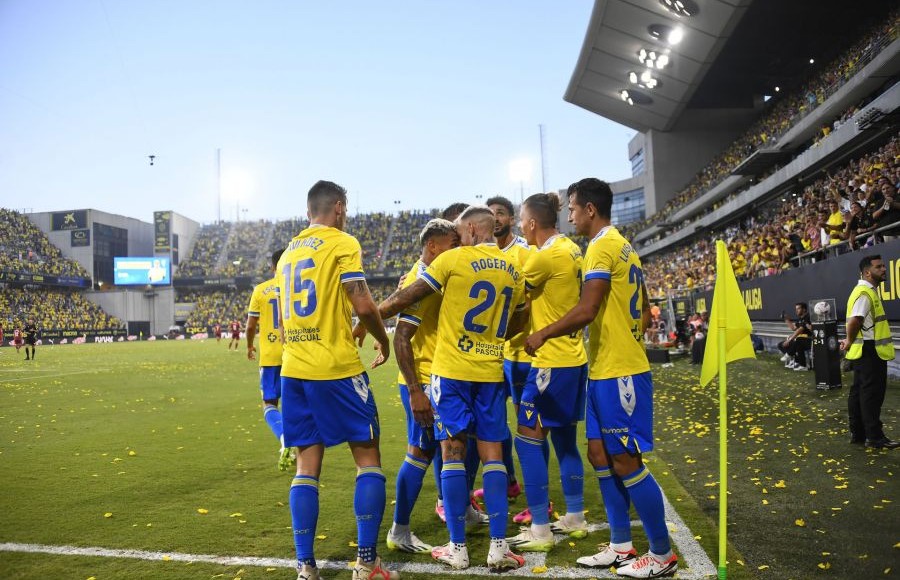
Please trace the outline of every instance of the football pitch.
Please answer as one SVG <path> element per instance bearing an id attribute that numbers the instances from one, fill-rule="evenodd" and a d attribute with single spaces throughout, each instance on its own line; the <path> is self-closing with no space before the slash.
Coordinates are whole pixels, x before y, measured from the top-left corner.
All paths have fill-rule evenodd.
<path id="1" fill-rule="evenodd" d="M 293 547 L 287 499 L 291 476 L 276 470 L 277 444 L 261 415 L 256 364 L 213 340 L 39 347 L 37 360 L 27 362 L 11 348 L 0 349 L 0 465 L 3 469 L 0 503 L 0 576 L 4 578 L 238 578 L 293 579 Z M 833 391 L 814 391 L 810 374 L 786 371 L 773 355 L 729 366 L 729 578 L 856 578 L 895 577 L 900 569 L 900 520 L 896 511 L 898 452 L 868 450 L 846 442 L 846 388 Z M 657 448 L 646 460 L 667 495 L 667 517 L 680 562 L 679 578 L 699 578 L 713 573 L 717 558 L 718 450 L 716 391 L 698 387 L 699 369 L 680 360 L 667 369 L 654 364 Z M 321 509 L 315 549 L 326 578 L 349 578 L 347 563 L 355 558 L 355 522 L 352 512 L 355 467 L 346 445 L 328 449 L 320 487 Z M 382 459 L 389 497 L 378 550 L 408 578 L 471 577 L 488 573 L 480 566 L 453 575 L 423 555 L 392 554 L 382 543 L 391 519 L 394 479 L 405 452 L 404 414 L 395 387 L 396 367 L 392 362 L 369 373 L 382 424 Z M 585 492 L 588 518 L 597 530 L 581 541 L 562 537 L 551 553 L 529 555 L 527 566 L 511 575 L 533 577 L 613 577 L 608 571 L 578 568 L 574 559 L 594 552 L 598 543 L 609 540 L 597 485 L 586 463 Z M 429 469 L 411 527 L 430 544 L 446 542 L 446 529 L 434 514 L 434 481 Z M 900 438 L 900 387 L 891 383 L 882 415 L 887 435 Z M 469 533 L 473 566 L 481 565 L 487 550 L 486 526 Z M 555 458 L 551 460 L 551 498 L 561 497 Z M 644 552 L 648 545 L 638 525 L 635 529 L 635 548 Z M 524 495 L 509 505 L 512 513 L 525 509 Z M 372 354 L 369 346 L 361 351 L 365 362 Z"/>

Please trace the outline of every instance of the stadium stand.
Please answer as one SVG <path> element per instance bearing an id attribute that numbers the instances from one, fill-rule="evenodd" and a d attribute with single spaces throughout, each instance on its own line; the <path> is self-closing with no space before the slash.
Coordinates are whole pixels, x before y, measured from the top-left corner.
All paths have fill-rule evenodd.
<path id="1" fill-rule="evenodd" d="M 238 320 L 245 324 L 247 313 L 247 308 L 252 290 L 248 288 L 240 290 L 233 289 L 204 292 L 197 291 L 187 293 L 179 297 L 178 302 L 189 302 L 194 304 L 194 309 L 190 314 L 185 326 L 189 329 L 209 329 L 217 323 L 225 327 L 231 320 Z"/>
<path id="2" fill-rule="evenodd" d="M 66 330 L 76 330 L 80 332 L 118 329 L 123 327 L 123 322 L 105 313 L 100 307 L 86 299 L 80 291 L 33 286 L 22 288 L 0 288 L 0 312 L 9 313 L 4 321 L 4 328 L 19 326 L 32 319 L 41 331 Z"/>
<path id="3" fill-rule="evenodd" d="M 16 211 L 0 208 L 0 271 L 59 276 L 74 276 L 86 278 L 91 277 L 80 264 L 64 257 L 58 248 L 51 243 L 45 234 L 24 216 Z"/>
<path id="4" fill-rule="evenodd" d="M 757 150 L 776 145 L 779 139 L 792 127 L 822 104 L 882 51 L 885 47 L 898 38 L 898 25 L 900 21 L 900 10 L 895 10 L 887 20 L 867 33 L 836 59 L 822 67 L 796 89 L 776 99 L 757 121 L 694 177 L 681 191 L 677 193 L 658 211 L 644 220 L 629 225 L 625 232 L 626 237 L 636 238 L 650 226 L 664 222 L 681 208 L 718 184 Z M 851 117 L 854 111 L 860 109 L 861 103 L 851 107 L 838 117 L 838 125 Z M 823 127 L 822 134 L 816 141 L 827 135 L 836 125 Z"/>
<path id="5" fill-rule="evenodd" d="M 227 222 L 219 222 L 219 223 L 204 225 L 199 232 L 196 240 L 193 245 L 190 256 L 186 260 L 182 260 L 174 277 L 203 277 L 212 275 L 220 261 L 220 257 L 228 239 L 231 229 L 231 224 Z"/>

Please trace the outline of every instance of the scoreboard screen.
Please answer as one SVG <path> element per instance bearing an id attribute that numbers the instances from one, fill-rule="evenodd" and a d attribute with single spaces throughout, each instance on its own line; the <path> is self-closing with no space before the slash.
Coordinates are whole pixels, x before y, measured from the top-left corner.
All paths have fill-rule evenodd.
<path id="1" fill-rule="evenodd" d="M 169 257 L 154 257 L 150 258 L 130 257 L 114 257 L 114 271 L 115 285 L 171 285 L 170 262 Z"/>

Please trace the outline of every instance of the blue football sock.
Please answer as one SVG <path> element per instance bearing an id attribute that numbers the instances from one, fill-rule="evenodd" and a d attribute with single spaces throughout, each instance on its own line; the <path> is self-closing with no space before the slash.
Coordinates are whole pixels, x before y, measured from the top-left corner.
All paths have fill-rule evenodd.
<path id="1" fill-rule="evenodd" d="M 438 448 L 432 461 L 433 471 L 438 499 L 443 500 L 442 486 L 441 481 L 441 473 L 443 466 L 443 460 L 441 448 Z"/>
<path id="2" fill-rule="evenodd" d="M 546 438 L 542 440 L 542 451 L 544 462 L 545 464 L 549 465 L 550 452 L 550 448 L 549 443 Z"/>
<path id="3" fill-rule="evenodd" d="M 276 438 L 280 441 L 283 434 L 282 414 L 277 407 L 270 405 L 264 405 L 264 419 L 269 426 Z"/>
<path id="4" fill-rule="evenodd" d="M 451 542 L 465 544 L 465 520 L 466 510 L 469 503 L 468 479 L 464 463 L 460 461 L 445 461 L 442 468 L 441 475 L 446 522 Z"/>
<path id="5" fill-rule="evenodd" d="M 510 485 L 517 480 L 515 472 L 515 467 L 513 457 L 513 437 L 507 426 L 507 437 L 502 442 L 503 461 L 507 471 L 508 479 L 508 485 Z"/>
<path id="6" fill-rule="evenodd" d="M 484 464 L 482 475 L 484 490 L 484 499 L 489 518 L 489 531 L 491 539 L 505 539 L 506 533 L 508 510 L 507 485 L 508 481 L 505 467 L 502 461 L 489 461 Z"/>
<path id="7" fill-rule="evenodd" d="M 311 476 L 298 475 L 293 478 L 289 495 L 289 501 L 298 566 L 307 565 L 316 566 L 313 546 L 319 509 L 318 484 L 318 479 Z"/>
<path id="8" fill-rule="evenodd" d="M 516 449 L 522 469 L 527 504 L 531 512 L 534 524 L 541 525 L 549 523 L 548 509 L 549 505 L 549 494 L 548 490 L 549 482 L 548 466 L 544 460 L 542 448 L 543 440 L 529 437 L 519 434 L 515 438 Z"/>
<path id="9" fill-rule="evenodd" d="M 611 537 L 610 542 L 619 544 L 631 542 L 631 526 L 629 514 L 630 498 L 626 489 L 617 476 L 613 473 L 609 467 L 596 467 L 595 472 L 598 479 L 602 498 L 610 528 Z"/>
<path id="10" fill-rule="evenodd" d="M 354 499 L 354 508 L 357 520 L 358 546 L 358 557 L 367 562 L 375 561 L 375 551 L 378 539 L 378 532 L 382 522 L 386 501 L 385 478 L 379 465 L 358 468 Z"/>
<path id="11" fill-rule="evenodd" d="M 622 478 L 624 484 L 644 527 L 650 546 L 650 551 L 658 555 L 667 554 L 671 549 L 668 531 L 665 520 L 664 506 L 661 489 L 646 466 L 641 466 L 638 470 Z"/>
<path id="12" fill-rule="evenodd" d="M 419 459 L 408 453 L 398 472 L 396 482 L 396 500 L 393 520 L 395 524 L 409 525 L 411 512 L 415 504 L 421 489 L 426 471 L 429 463 L 427 459 Z"/>
<path id="13" fill-rule="evenodd" d="M 584 469 L 577 445 L 577 429 L 575 425 L 555 428 L 551 432 L 552 441 L 560 466 L 561 485 L 565 500 L 568 513 L 584 512 Z"/>
<path id="14" fill-rule="evenodd" d="M 468 491 L 471 492 L 474 488 L 475 483 L 477 476 L 478 469 L 480 465 L 480 459 L 477 446 L 477 440 L 473 437 L 468 437 L 466 456 L 464 460 L 465 468 L 467 476 Z"/>

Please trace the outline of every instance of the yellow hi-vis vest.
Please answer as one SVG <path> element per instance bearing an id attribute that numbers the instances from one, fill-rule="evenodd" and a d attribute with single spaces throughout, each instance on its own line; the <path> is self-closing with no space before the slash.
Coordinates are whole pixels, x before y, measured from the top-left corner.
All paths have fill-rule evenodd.
<path id="1" fill-rule="evenodd" d="M 869 298 L 871 304 L 874 327 L 874 339 L 877 355 L 883 360 L 889 361 L 894 359 L 895 351 L 888 321 L 882 303 L 877 292 L 867 285 L 859 284 L 852 291 L 848 300 L 847 309 L 848 317 L 858 297 L 864 294 Z M 845 358 L 849 360 L 861 359 L 863 346 L 862 332 L 860 332 L 848 350 Z"/>

